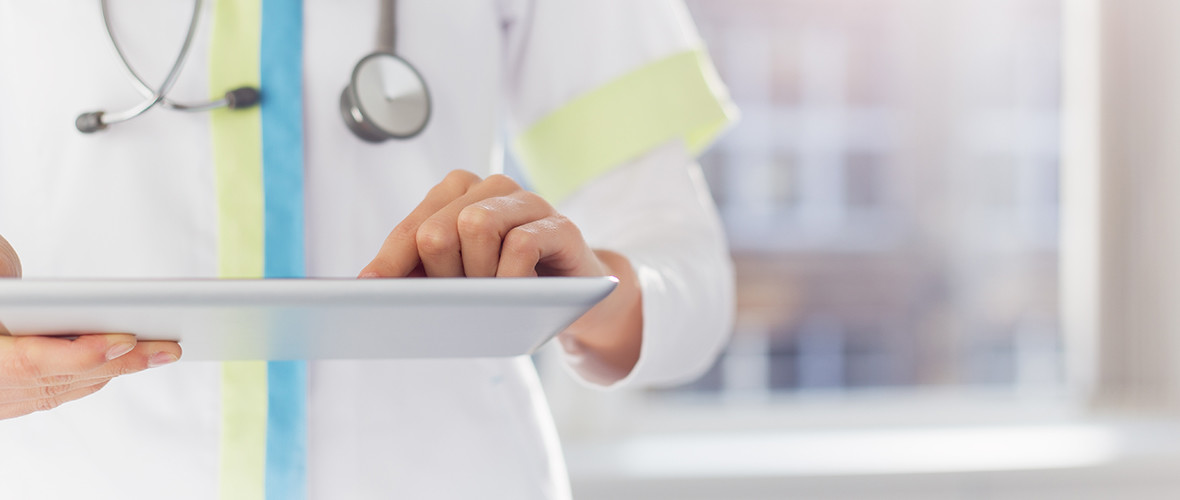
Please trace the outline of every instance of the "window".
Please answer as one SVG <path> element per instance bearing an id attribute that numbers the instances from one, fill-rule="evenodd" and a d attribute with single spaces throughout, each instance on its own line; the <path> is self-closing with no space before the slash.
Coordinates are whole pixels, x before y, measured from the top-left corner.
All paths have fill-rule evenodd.
<path id="1" fill-rule="evenodd" d="M 728 2 L 694 0 L 687 2 L 745 119 L 702 160 L 727 226 L 738 270 L 739 316 L 734 342 L 708 375 L 692 385 L 660 394 L 725 397 L 730 392 L 852 391 L 859 388 L 1060 387 L 1063 379 L 1057 312 L 1057 197 L 1060 23 L 1057 0 L 984 1 L 960 0 L 936 6 L 905 0 L 793 0 Z"/>

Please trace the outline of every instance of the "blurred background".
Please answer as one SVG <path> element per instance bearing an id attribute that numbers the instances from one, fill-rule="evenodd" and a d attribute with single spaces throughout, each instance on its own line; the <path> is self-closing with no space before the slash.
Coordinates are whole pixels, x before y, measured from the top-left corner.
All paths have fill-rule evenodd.
<path id="1" fill-rule="evenodd" d="M 722 363 L 689 390 L 700 393 L 782 392 L 880 387 L 982 386 L 1051 389 L 1060 385 L 1060 348 L 1057 312 L 1057 243 L 1060 98 L 1060 14 L 1057 0 L 915 2 L 892 0 L 775 0 L 724 2 L 700 0 L 689 2 L 706 43 L 743 114 L 741 121 L 701 162 L 724 217 L 739 275 L 739 318 L 734 342 Z"/>
<path id="2" fill-rule="evenodd" d="M 538 360 L 566 451 L 577 499 L 957 498 L 1174 498 L 1180 494 L 1180 436 L 1176 424 L 1175 312 L 1176 230 L 1171 191 L 1180 188 L 1180 151 L 1169 143 L 1174 90 L 1180 89 L 1179 62 L 1161 62 L 1180 51 L 1180 2 L 1078 0 L 687 0 L 689 8 L 743 118 L 701 161 L 724 220 L 737 269 L 738 309 L 733 341 L 706 375 L 685 387 L 605 394 L 581 388 L 546 354 Z"/>

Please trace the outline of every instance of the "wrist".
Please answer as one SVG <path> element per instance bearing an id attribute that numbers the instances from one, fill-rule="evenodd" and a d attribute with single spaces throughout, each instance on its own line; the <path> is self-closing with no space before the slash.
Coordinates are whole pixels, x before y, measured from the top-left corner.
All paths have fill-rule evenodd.
<path id="1" fill-rule="evenodd" d="M 643 317 L 642 312 L 642 295 L 637 276 L 627 258 L 615 252 L 596 249 L 595 254 L 607 274 L 617 277 L 620 283 L 611 294 L 563 332 L 561 342 L 565 350 L 573 357 L 572 362 L 588 378 L 598 383 L 610 383 L 618 380 L 630 373 L 639 359 L 642 342 Z"/>

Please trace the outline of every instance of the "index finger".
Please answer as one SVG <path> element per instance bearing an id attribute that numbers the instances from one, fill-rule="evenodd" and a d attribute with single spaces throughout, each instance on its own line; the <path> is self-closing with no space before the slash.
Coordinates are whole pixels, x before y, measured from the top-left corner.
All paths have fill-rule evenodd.
<path id="1" fill-rule="evenodd" d="M 417 248 L 416 235 L 419 226 L 427 219 L 467 192 L 474 185 L 480 181 L 480 177 L 473 173 L 460 170 L 450 172 L 443 181 L 430 190 L 422 202 L 404 219 L 396 227 L 387 237 L 377 255 L 360 273 L 361 278 L 378 277 L 402 277 L 408 275 L 420 262 Z"/>
<path id="2" fill-rule="evenodd" d="M 3 236 L 0 236 L 0 277 L 21 277 L 21 264 L 18 256 L 15 251 Z"/>

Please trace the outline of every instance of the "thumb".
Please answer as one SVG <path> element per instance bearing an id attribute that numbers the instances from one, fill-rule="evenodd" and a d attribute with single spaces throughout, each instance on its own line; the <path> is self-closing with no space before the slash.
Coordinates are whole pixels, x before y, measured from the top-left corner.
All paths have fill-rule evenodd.
<path id="1" fill-rule="evenodd" d="M 21 277 L 21 263 L 15 251 L 7 241 L 0 235 L 0 278 L 11 277 Z"/>

